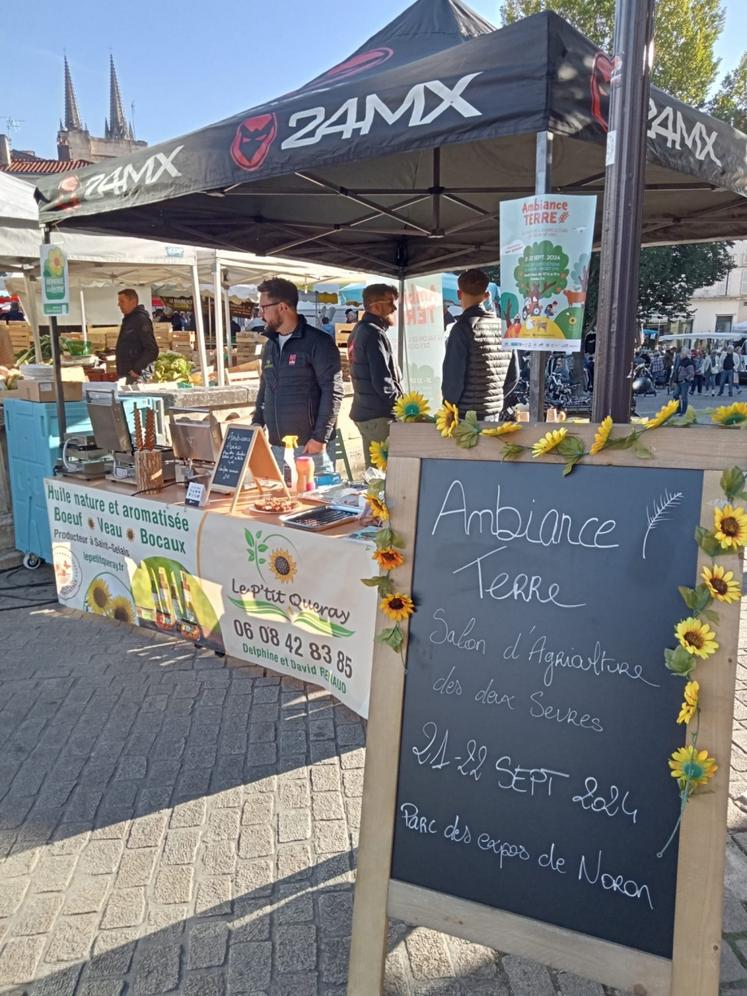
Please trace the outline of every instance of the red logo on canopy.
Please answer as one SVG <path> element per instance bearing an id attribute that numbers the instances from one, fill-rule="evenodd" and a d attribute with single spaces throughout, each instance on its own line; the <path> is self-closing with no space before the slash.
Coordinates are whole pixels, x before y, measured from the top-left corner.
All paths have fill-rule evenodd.
<path id="1" fill-rule="evenodd" d="M 388 60 L 395 52 L 389 47 L 381 47 L 355 55 L 334 67 L 319 77 L 313 82 L 318 82 L 324 80 L 345 78 L 373 68 Z"/>
<path id="2" fill-rule="evenodd" d="M 80 181 L 77 176 L 69 175 L 63 177 L 58 184 L 58 197 L 56 203 L 53 205 L 55 209 L 62 210 L 72 210 L 76 208 L 80 205 L 80 201 L 77 196 L 77 192 L 80 186 Z"/>
<path id="3" fill-rule="evenodd" d="M 610 84 L 613 63 L 606 54 L 599 52 L 595 57 L 593 65 L 590 84 L 591 94 L 591 114 L 606 133 L 608 130 L 608 119 Z"/>
<path id="4" fill-rule="evenodd" d="M 259 115 L 245 119 L 238 127 L 231 146 L 231 156 L 236 165 L 247 171 L 253 171 L 259 168 L 264 162 L 277 135 L 277 120 L 274 113 Z"/>

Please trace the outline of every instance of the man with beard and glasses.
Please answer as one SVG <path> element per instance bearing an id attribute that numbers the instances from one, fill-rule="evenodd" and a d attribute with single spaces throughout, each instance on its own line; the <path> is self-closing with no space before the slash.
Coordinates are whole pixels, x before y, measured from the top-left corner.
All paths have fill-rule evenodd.
<path id="1" fill-rule="evenodd" d="M 265 427 L 278 465 L 283 465 L 283 437 L 296 436 L 299 443 L 294 455 L 312 455 L 317 472 L 331 472 L 334 468 L 327 452 L 327 445 L 334 434 L 343 394 L 339 350 L 333 338 L 309 324 L 303 316 L 298 314 L 298 290 L 290 281 L 280 278 L 271 278 L 259 285 L 259 312 L 265 323 L 267 340 L 262 355 L 262 370 L 254 422 Z"/>

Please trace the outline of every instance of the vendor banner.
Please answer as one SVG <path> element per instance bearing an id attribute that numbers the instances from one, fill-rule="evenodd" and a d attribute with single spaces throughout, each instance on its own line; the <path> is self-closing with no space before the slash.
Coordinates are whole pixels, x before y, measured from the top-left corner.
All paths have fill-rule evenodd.
<path id="1" fill-rule="evenodd" d="M 502 202 L 500 209 L 501 278 L 500 315 L 504 324 L 504 341 L 507 346 L 524 350 L 575 352 L 581 350 L 583 322 L 596 211 L 596 196 L 567 196 L 548 194 Z"/>
<path id="2" fill-rule="evenodd" d="M 404 337 L 405 377 L 408 390 L 417 391 L 424 395 L 433 410 L 439 409 L 442 401 L 441 386 L 443 361 L 445 353 L 444 308 L 442 290 L 442 273 L 429 276 L 407 279 L 404 283 L 404 300 L 399 302 L 399 307 L 404 309 Z"/>
<path id="3" fill-rule="evenodd" d="M 40 260 L 43 314 L 60 316 L 68 313 L 70 305 L 70 296 L 68 264 L 64 250 L 59 245 L 44 244 L 40 245 Z"/>
<path id="4" fill-rule="evenodd" d="M 371 573 L 371 546 L 367 543 L 304 533 L 250 517 L 244 518 L 111 492 L 102 488 L 49 479 L 45 482 L 57 591 L 62 605 L 181 638 L 198 645 L 321 686 L 362 717 L 367 717 L 375 629 L 376 595 L 358 581 Z"/>

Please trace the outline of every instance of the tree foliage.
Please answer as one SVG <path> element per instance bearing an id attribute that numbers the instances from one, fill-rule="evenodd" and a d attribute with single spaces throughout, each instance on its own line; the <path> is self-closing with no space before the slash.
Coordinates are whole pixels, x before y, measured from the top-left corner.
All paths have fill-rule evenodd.
<path id="1" fill-rule="evenodd" d="M 723 29 L 724 15 L 722 0 L 657 0 L 654 41 L 655 55 L 652 82 L 670 94 L 694 106 L 704 106 L 711 86 L 718 70 L 719 61 L 714 54 L 714 47 Z M 504 25 L 546 9 L 553 10 L 565 18 L 602 49 L 612 55 L 615 11 L 615 0 L 523 0 L 503 0 L 500 10 Z"/>
<path id="2" fill-rule="evenodd" d="M 711 243 L 707 244 L 688 244 L 643 249 L 641 254 L 638 305 L 638 318 L 643 323 L 656 318 L 672 321 L 689 318 L 692 314 L 690 303 L 694 291 L 723 279 L 735 264 L 730 253 L 731 243 Z M 599 275 L 599 253 L 594 253 L 592 258 L 584 321 L 585 328 L 595 327 L 597 314 Z"/>
<path id="3" fill-rule="evenodd" d="M 737 67 L 731 72 L 725 75 L 718 90 L 708 105 L 708 111 L 714 116 L 747 133 L 747 52 L 742 57 Z"/>

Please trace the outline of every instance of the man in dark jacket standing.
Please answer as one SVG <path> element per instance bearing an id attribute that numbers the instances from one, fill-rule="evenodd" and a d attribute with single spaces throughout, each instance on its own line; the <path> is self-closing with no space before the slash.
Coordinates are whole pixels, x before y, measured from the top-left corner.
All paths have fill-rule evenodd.
<path id="1" fill-rule="evenodd" d="M 388 439 L 393 406 L 403 393 L 400 373 L 387 333 L 394 321 L 398 293 L 395 287 L 383 283 L 370 285 L 363 289 L 364 316 L 355 326 L 348 340 L 348 351 L 353 392 L 351 416 L 362 437 L 366 466 L 371 467 L 370 444 Z"/>
<path id="2" fill-rule="evenodd" d="M 118 293 L 118 306 L 123 315 L 123 319 L 116 345 L 116 368 L 118 378 L 126 377 L 128 383 L 132 383 L 139 378 L 144 370 L 158 358 L 159 349 L 155 339 L 152 322 L 144 307 L 140 303 L 135 289 L 127 288 Z"/>
<path id="3" fill-rule="evenodd" d="M 451 328 L 447 342 L 442 374 L 442 393 L 444 400 L 457 406 L 462 419 L 469 410 L 475 411 L 479 420 L 498 421 L 504 406 L 504 393 L 510 392 L 516 378 L 513 351 L 502 348 L 501 322 L 495 315 L 485 310 L 483 304 L 489 296 L 488 289 L 489 277 L 483 270 L 471 269 L 461 273 L 458 278 L 458 294 L 463 311 Z"/>
<path id="4" fill-rule="evenodd" d="M 334 469 L 325 447 L 333 436 L 343 395 L 339 349 L 333 338 L 311 325 L 297 312 L 298 290 L 290 281 L 280 278 L 271 278 L 259 285 L 259 312 L 265 322 L 267 341 L 262 353 L 262 371 L 254 418 L 255 423 L 266 427 L 270 443 L 281 468 L 283 457 L 283 437 L 297 436 L 298 446 L 293 455 L 313 455 L 317 471 L 327 472 Z"/>

